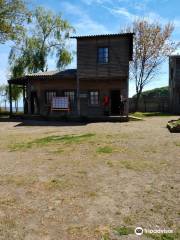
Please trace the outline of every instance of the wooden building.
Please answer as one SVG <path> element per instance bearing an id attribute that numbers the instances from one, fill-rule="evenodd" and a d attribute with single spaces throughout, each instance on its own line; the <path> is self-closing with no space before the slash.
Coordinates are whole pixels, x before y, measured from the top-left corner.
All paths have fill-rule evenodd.
<path id="1" fill-rule="evenodd" d="M 180 55 L 174 55 L 169 57 L 169 82 L 170 100 L 170 109 L 172 113 L 180 114 Z"/>
<path id="2" fill-rule="evenodd" d="M 128 99 L 129 67 L 129 63 L 132 59 L 133 47 L 133 33 L 127 33 L 125 34 L 95 35 L 74 37 L 77 41 L 77 69 L 70 69 L 58 72 L 57 71 L 36 73 L 27 75 L 17 79 L 9 79 L 10 94 L 12 84 L 15 84 L 23 86 L 24 105 L 24 114 L 36 114 L 44 116 L 58 116 L 64 114 L 64 111 L 53 111 L 52 106 L 52 98 L 68 97 L 70 105 L 69 104 L 68 114 L 72 116 L 85 116 L 89 117 L 109 115 L 119 115 L 122 107 L 124 108 L 121 114 L 128 116 Z M 10 97 L 11 115 L 12 113 L 12 98 Z"/>

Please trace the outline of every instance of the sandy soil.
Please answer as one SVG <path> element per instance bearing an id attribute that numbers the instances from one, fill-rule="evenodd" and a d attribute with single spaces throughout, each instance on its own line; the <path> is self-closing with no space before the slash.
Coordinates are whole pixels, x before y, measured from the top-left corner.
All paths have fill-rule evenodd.
<path id="1" fill-rule="evenodd" d="M 46 126 L 46 123 L 26 121 L 25 123 L 15 122 L 0 122 L 0 239 L 12 240 L 16 239 L 35 240 L 79 240 L 112 239 L 139 239 L 134 233 L 120 237 L 114 229 L 125 226 L 133 229 L 138 226 L 148 229 L 172 229 L 177 233 L 180 214 L 179 204 L 180 177 L 179 173 L 180 151 L 180 134 L 171 134 L 166 127 L 167 121 L 173 117 L 149 117 L 142 121 L 123 123 L 95 123 L 84 125 L 63 125 Z M 65 136 L 65 140 L 49 141 L 48 136 Z M 81 136 L 70 139 L 66 136 L 73 136 Z M 140 238 L 148 239 L 146 235 Z"/>

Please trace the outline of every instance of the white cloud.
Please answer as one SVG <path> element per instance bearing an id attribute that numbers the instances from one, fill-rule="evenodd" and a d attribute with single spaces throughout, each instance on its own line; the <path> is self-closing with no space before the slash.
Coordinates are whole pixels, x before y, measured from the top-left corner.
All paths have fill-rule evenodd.
<path id="1" fill-rule="evenodd" d="M 114 15 L 120 15 L 125 17 L 129 19 L 130 20 L 134 20 L 132 19 L 139 17 L 137 15 L 133 14 L 125 8 L 119 7 L 121 8 L 116 8 L 110 9 L 112 8 L 106 8 Z"/>
<path id="2" fill-rule="evenodd" d="M 97 34 L 110 33 L 109 29 L 104 25 L 95 21 L 86 13 L 84 9 L 81 9 L 81 8 L 67 2 L 65 2 L 64 1 L 63 6 L 66 12 L 70 13 L 70 14 L 75 16 L 76 18 L 75 22 L 73 24 L 76 30 L 76 34 L 78 35 Z"/>
<path id="3" fill-rule="evenodd" d="M 124 17 L 130 22 L 134 21 L 135 19 L 142 18 L 147 20 L 151 22 L 160 22 L 162 24 L 166 24 L 168 23 L 168 19 L 162 17 L 158 14 L 154 12 L 146 12 L 139 14 L 137 14 L 133 13 L 126 8 L 122 7 L 117 7 L 115 8 L 103 7 L 106 8 L 112 15 L 117 16 L 122 16 Z M 180 26 L 180 21 L 175 20 L 176 25 L 179 26 Z"/>

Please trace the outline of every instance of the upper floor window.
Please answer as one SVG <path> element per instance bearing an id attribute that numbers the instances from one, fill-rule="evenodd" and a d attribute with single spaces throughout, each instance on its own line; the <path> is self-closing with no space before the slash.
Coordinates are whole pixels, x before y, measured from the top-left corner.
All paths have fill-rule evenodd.
<path id="1" fill-rule="evenodd" d="M 75 100 L 75 91 L 71 90 L 67 91 L 69 90 L 65 91 L 64 92 L 64 96 L 69 98 L 71 103 L 73 103 Z"/>
<path id="2" fill-rule="evenodd" d="M 109 61 L 109 48 L 107 47 L 99 47 L 98 50 L 98 63 L 108 63 Z"/>
<path id="3" fill-rule="evenodd" d="M 57 93 L 58 92 L 54 91 L 49 90 L 45 92 L 45 100 L 46 104 L 51 104 L 53 96 L 54 97 L 56 97 Z"/>

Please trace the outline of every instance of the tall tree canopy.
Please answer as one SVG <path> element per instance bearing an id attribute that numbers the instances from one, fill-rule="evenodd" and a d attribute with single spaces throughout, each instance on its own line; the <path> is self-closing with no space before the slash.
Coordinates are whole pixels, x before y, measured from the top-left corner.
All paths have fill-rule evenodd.
<path id="1" fill-rule="evenodd" d="M 62 19 L 61 15 L 57 15 L 50 11 L 48 11 L 41 7 L 38 7 L 35 11 L 32 16 L 32 23 L 30 29 L 28 29 L 27 33 L 23 38 L 21 42 L 12 47 L 11 52 L 10 50 L 9 60 L 12 76 L 15 77 L 21 76 L 26 73 L 31 73 L 41 71 L 47 71 L 48 67 L 48 56 L 56 55 L 57 68 L 61 69 L 71 62 L 72 58 L 71 53 L 67 49 L 66 45 L 66 41 L 69 37 L 70 33 L 74 31 L 73 27 L 65 20 Z"/>
<path id="2" fill-rule="evenodd" d="M 4 43 L 8 40 L 15 40 L 20 36 L 24 29 L 24 23 L 30 19 L 30 13 L 27 9 L 25 2 L 22 0 L 0 0 L 0 43 Z"/>
<path id="3" fill-rule="evenodd" d="M 130 66 L 130 78 L 135 81 L 136 91 L 136 111 L 138 108 L 138 104 L 141 93 L 145 86 L 157 75 L 159 68 L 163 62 L 167 59 L 167 57 L 175 51 L 180 44 L 175 42 L 171 41 L 171 36 L 173 32 L 174 28 L 173 24 L 169 23 L 163 26 L 159 23 L 151 23 L 145 20 L 136 20 L 130 28 L 126 29 L 126 31 L 130 31 L 134 32 L 133 60 Z"/>

